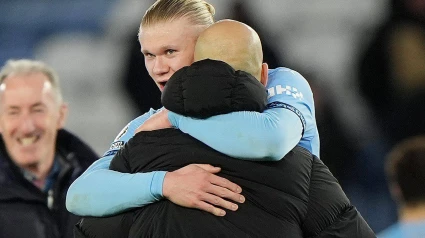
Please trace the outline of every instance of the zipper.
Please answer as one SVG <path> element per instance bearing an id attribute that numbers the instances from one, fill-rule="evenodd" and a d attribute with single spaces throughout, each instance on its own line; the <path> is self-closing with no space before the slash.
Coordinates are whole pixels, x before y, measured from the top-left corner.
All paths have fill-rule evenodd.
<path id="1" fill-rule="evenodd" d="M 48 191 L 47 202 L 47 207 L 51 210 L 52 210 L 54 202 L 54 194 L 53 189 L 51 189 Z"/>

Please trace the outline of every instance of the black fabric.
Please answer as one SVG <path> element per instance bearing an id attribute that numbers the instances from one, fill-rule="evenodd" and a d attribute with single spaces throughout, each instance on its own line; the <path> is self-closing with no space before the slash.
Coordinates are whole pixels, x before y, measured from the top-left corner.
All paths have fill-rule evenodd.
<path id="1" fill-rule="evenodd" d="M 66 211 L 65 202 L 66 193 L 70 185 L 91 163 L 95 161 L 98 157 L 90 148 L 79 139 L 70 133 L 64 130 L 59 130 L 57 138 L 57 152 L 60 158 L 61 168 L 58 179 L 53 186 L 53 191 L 54 201 L 52 209 L 47 208 L 47 195 L 41 191 L 31 183 L 25 179 L 19 169 L 11 160 L 7 154 L 3 140 L 0 139 L 0 237 L 9 237 L 56 238 L 69 238 L 73 237 L 73 228 L 80 218 Z"/>
<path id="2" fill-rule="evenodd" d="M 261 162 L 245 161 L 229 157 L 211 149 L 201 142 L 176 129 L 164 129 L 155 131 L 138 133 L 115 155 L 109 169 L 129 173 L 159 171 L 173 171 L 193 163 L 211 164 L 223 168 L 218 175 L 237 183 L 242 187 L 246 202 L 240 205 L 236 212 L 228 211 L 225 217 L 218 217 L 200 210 L 180 207 L 167 200 L 159 201 L 141 208 L 131 210 L 118 215 L 104 218 L 83 218 L 76 227 L 77 237 L 171 237 L 176 238 L 207 237 L 287 237 L 291 238 L 306 237 L 360 237 L 364 238 L 375 237 L 372 231 L 358 212 L 350 203 L 337 181 L 322 162 L 302 147 L 296 147 L 278 162 Z M 250 105 L 228 103 L 226 96 L 241 95 L 241 102 L 248 99 L 255 100 L 257 105 L 266 105 L 262 98 L 251 97 L 255 90 L 248 90 L 244 87 L 235 87 L 239 94 L 223 86 L 225 82 L 248 81 L 244 79 L 235 80 L 229 66 L 213 61 L 203 61 L 175 73 L 177 80 L 181 79 L 182 83 L 171 79 L 167 84 L 164 98 L 170 99 L 170 104 L 163 100 L 164 106 L 176 106 L 173 110 L 184 115 L 191 115 L 195 117 L 204 117 L 228 110 L 232 110 Z M 208 78 L 213 83 L 202 83 L 194 78 L 201 79 L 208 72 L 219 75 L 222 71 L 231 73 L 220 79 L 224 81 L 216 84 L 217 78 Z M 206 88 L 212 94 L 206 97 L 185 95 L 199 92 Z M 221 70 L 214 71 L 216 63 Z M 185 81 L 185 77 L 191 77 L 191 81 Z"/>
<path id="3" fill-rule="evenodd" d="M 148 172 L 158 170 L 172 171 L 192 163 L 207 163 L 223 168 L 219 175 L 242 186 L 246 202 L 240 205 L 237 212 L 228 211 L 226 217 L 217 217 L 199 210 L 180 207 L 167 200 L 163 200 L 138 209 L 132 210 L 119 215 L 106 218 L 84 218 L 77 228 L 81 237 L 223 237 L 376 237 L 358 212 L 350 203 L 336 180 L 321 161 L 303 148 L 297 146 L 281 160 L 277 162 L 257 162 L 237 160 L 210 149 L 209 147 L 176 129 L 166 129 L 157 131 L 139 133 L 127 143 L 125 147 L 114 157 L 110 168 L 123 172 Z"/>
<path id="4" fill-rule="evenodd" d="M 169 80 L 164 88 L 161 101 L 164 107 L 173 112 L 191 117 L 204 118 L 219 114 L 223 114 L 236 111 L 263 111 L 267 103 L 267 93 L 265 87 L 259 81 L 249 74 L 243 71 L 235 71 L 231 66 L 224 62 L 207 59 L 193 63 L 191 66 L 184 67 L 176 72 Z"/>

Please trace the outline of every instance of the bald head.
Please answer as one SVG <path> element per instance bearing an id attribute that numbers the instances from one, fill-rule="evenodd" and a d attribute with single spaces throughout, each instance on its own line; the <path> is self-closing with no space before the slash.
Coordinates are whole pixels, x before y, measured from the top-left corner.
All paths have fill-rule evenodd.
<path id="1" fill-rule="evenodd" d="M 263 57 L 262 46 L 259 36 L 252 28 L 245 24 L 234 20 L 223 20 L 215 23 L 202 32 L 197 41 L 194 56 L 195 61 L 206 59 L 210 59 L 223 61 L 227 63 L 237 70 L 241 70 L 249 73 L 261 81 L 263 64 L 262 65 Z"/>

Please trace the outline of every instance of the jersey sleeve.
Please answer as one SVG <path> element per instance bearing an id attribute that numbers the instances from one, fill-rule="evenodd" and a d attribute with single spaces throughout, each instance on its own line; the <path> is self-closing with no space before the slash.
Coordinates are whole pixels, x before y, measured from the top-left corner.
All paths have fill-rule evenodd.
<path id="1" fill-rule="evenodd" d="M 269 74 L 271 79 L 267 85 L 268 97 L 268 108 L 282 108 L 290 111 L 297 115 L 303 126 L 303 134 L 307 130 L 309 125 L 313 125 L 314 117 L 314 102 L 312 90 L 306 79 L 299 73 L 293 70 L 285 68 L 276 68 Z"/>
<path id="2" fill-rule="evenodd" d="M 251 112 L 237 112 L 216 116 L 203 120 L 186 117 L 169 111 L 169 119 L 172 125 L 187 133 L 216 150 L 232 157 L 249 160 L 257 160 L 276 161 L 282 158 L 299 143 L 306 128 L 308 120 L 314 120 L 312 107 L 313 103 L 312 93 L 308 83 L 299 73 L 285 68 L 278 68 L 269 73 L 269 84 L 267 85 L 268 97 L 268 107 L 263 113 Z"/>
<path id="3" fill-rule="evenodd" d="M 240 159 L 258 161 L 277 161 L 284 157 L 289 151 L 295 147 L 301 138 L 302 126 L 298 118 L 293 114 L 281 108 L 273 108 L 265 110 L 263 113 L 253 112 L 237 112 L 211 117 L 205 120 L 197 120 L 169 112 L 169 117 L 172 124 L 179 127 L 182 131 L 189 134 L 214 149 L 229 156 Z"/>
<path id="4" fill-rule="evenodd" d="M 66 206 L 69 211 L 77 215 L 84 216 L 102 216 L 111 215 L 136 207 L 140 207 L 156 201 L 162 198 L 162 186 L 166 171 L 158 171 L 147 173 L 139 173 L 131 174 L 108 170 L 113 157 L 118 151 L 122 147 L 126 144 L 129 139 L 133 137 L 135 130 L 157 111 L 151 109 L 150 111 L 130 122 L 127 126 L 123 128 L 102 158 L 96 161 L 79 177 L 72 183 L 67 193 L 66 202 Z"/>

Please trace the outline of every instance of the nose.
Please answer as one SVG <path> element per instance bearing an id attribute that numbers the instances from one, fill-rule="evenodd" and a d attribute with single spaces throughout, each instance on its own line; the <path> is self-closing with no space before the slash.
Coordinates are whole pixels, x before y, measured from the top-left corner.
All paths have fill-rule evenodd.
<path id="1" fill-rule="evenodd" d="M 24 116 L 21 121 L 20 125 L 20 129 L 21 133 L 25 135 L 25 134 L 29 134 L 33 132 L 36 128 L 33 118 L 30 116 Z"/>
<path id="2" fill-rule="evenodd" d="M 162 57 L 158 56 L 155 59 L 155 64 L 154 62 L 153 70 L 152 70 L 155 75 L 161 75 L 165 74 L 169 71 L 169 67 L 166 62 Z"/>

